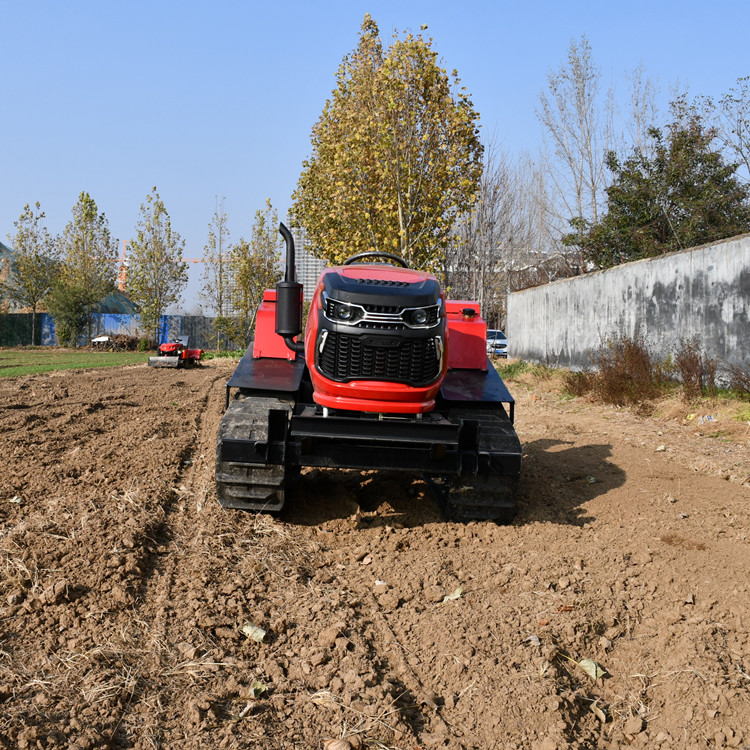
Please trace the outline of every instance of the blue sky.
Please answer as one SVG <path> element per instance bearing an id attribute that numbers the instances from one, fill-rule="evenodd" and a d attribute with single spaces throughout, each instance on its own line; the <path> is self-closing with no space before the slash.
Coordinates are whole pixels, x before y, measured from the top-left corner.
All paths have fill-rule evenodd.
<path id="1" fill-rule="evenodd" d="M 535 112 L 548 72 L 564 62 L 571 38 L 588 37 L 605 86 L 613 85 L 620 101 L 627 96 L 627 73 L 640 64 L 659 86 L 663 111 L 675 83 L 695 94 L 719 96 L 750 71 L 746 32 L 750 26 L 750 4 L 747 0 L 598 2 L 490 2 L 483 0 L 381 2 L 298 0 L 272 3 L 233 0 L 191 1 L 41 0 L 33 3 L 0 0 L 0 239 L 5 242 L 25 203 L 41 202 L 51 233 L 61 233 L 81 190 L 88 191 L 108 218 L 113 236 L 125 241 L 134 235 L 140 204 L 156 185 L 177 230 L 186 241 L 186 257 L 201 258 L 217 196 L 224 196 L 232 240 L 249 235 L 254 213 L 269 197 L 283 218 L 310 146 L 310 131 L 335 83 L 335 74 L 342 57 L 355 47 L 363 17 L 368 11 L 378 23 L 384 43 L 394 31 L 415 30 L 425 23 L 446 68 L 456 68 L 480 115 L 484 134 L 493 135 L 511 155 L 537 151 L 542 136 Z M 191 265 L 191 279 L 182 308 L 195 312 L 202 264 Z"/>

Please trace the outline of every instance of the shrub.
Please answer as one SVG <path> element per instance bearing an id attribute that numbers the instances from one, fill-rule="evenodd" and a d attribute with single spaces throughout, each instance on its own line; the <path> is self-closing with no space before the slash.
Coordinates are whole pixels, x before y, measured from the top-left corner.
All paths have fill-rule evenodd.
<path id="1" fill-rule="evenodd" d="M 564 389 L 567 394 L 577 397 L 585 396 L 594 390 L 596 382 L 597 374 L 589 370 L 583 371 L 568 371 L 563 375 Z"/>
<path id="2" fill-rule="evenodd" d="M 694 400 L 704 395 L 715 396 L 717 392 L 716 378 L 717 362 L 702 352 L 697 337 L 686 340 L 681 340 L 679 349 L 674 351 L 674 363 L 683 386 L 683 397 L 689 401 Z"/>
<path id="3" fill-rule="evenodd" d="M 727 380 L 729 389 L 737 394 L 742 398 L 746 398 L 750 397 L 750 368 L 741 366 L 734 364 L 726 365 Z"/>
<path id="4" fill-rule="evenodd" d="M 601 401 L 621 406 L 640 404 L 660 395 L 665 383 L 665 377 L 662 369 L 652 356 L 641 331 L 636 331 L 631 338 L 623 333 L 603 343 L 598 353 L 592 357 L 593 363 L 597 370 L 593 380 L 593 391 Z"/>

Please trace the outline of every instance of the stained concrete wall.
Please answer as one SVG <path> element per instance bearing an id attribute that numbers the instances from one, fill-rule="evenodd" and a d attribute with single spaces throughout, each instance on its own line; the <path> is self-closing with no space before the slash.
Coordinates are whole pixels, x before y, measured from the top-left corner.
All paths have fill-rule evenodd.
<path id="1" fill-rule="evenodd" d="M 731 239 L 652 259 L 633 262 L 614 268 L 513 293 L 509 296 L 507 333 L 510 355 L 531 361 L 578 368 L 590 365 L 590 352 L 598 350 L 602 342 L 619 334 L 631 336 L 640 328 L 655 356 L 666 357 L 682 340 L 697 336 L 702 350 L 708 355 L 724 362 L 744 366 L 750 364 L 750 235 L 742 235 Z"/>

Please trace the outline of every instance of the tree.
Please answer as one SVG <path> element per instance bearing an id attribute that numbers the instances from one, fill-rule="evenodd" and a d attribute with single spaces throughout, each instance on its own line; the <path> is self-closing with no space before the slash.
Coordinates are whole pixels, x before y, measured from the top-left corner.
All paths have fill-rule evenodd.
<path id="1" fill-rule="evenodd" d="M 591 47 L 584 35 L 579 44 L 571 40 L 566 64 L 548 75 L 548 93 L 540 93 L 540 109 L 537 114 L 551 141 L 555 161 L 550 160 L 550 173 L 555 183 L 566 219 L 582 219 L 594 223 L 598 222 L 606 176 L 605 159 L 612 142 L 613 95 L 610 90 L 601 102 L 600 85 L 601 73 L 592 60 Z"/>
<path id="2" fill-rule="evenodd" d="M 516 250 L 522 218 L 518 172 L 510 163 L 506 154 L 499 151 L 495 143 L 491 141 L 484 150 L 484 163 L 478 198 L 471 210 L 461 216 L 454 229 L 446 258 L 445 278 L 453 298 L 477 300 L 485 318 L 497 328 L 504 324 L 505 312 L 506 270 Z"/>
<path id="3" fill-rule="evenodd" d="M 89 320 L 90 295 L 89 290 L 76 284 L 76 282 L 65 279 L 63 275 L 59 275 L 54 279 L 49 299 L 49 310 L 55 320 L 55 330 L 58 341 L 63 346 L 76 347 L 81 336 L 85 329 Z"/>
<path id="4" fill-rule="evenodd" d="M 244 343 L 250 339 L 255 322 L 256 312 L 261 303 L 265 289 L 272 287 L 279 277 L 280 239 L 277 213 L 268 198 L 264 209 L 256 211 L 249 242 L 242 238 L 230 249 L 230 260 L 232 271 L 232 283 L 230 297 L 233 310 L 233 325 L 230 329 L 231 336 L 234 340 Z"/>
<path id="5" fill-rule="evenodd" d="M 292 217 L 305 231 L 317 253 L 335 263 L 354 253 L 366 251 L 396 252 L 416 267 L 440 270 L 451 229 L 457 215 L 469 209 L 476 198 L 481 174 L 482 147 L 478 135 L 478 116 L 455 71 L 450 76 L 438 64 L 431 40 L 408 33 L 400 40 L 395 34 L 390 48 L 384 54 L 376 22 L 365 15 L 357 48 L 343 60 L 337 74 L 337 85 L 312 131 L 312 155 L 305 161 L 294 198 Z"/>
<path id="6" fill-rule="evenodd" d="M 3 288 L 4 294 L 18 305 L 32 308 L 32 331 L 31 344 L 35 345 L 36 317 L 40 305 L 52 289 L 52 283 L 59 270 L 58 252 L 54 242 L 43 223 L 45 215 L 37 201 L 34 211 L 27 203 L 15 224 L 16 230 L 15 235 L 7 235 L 14 252 L 14 261 L 15 271 L 12 281 L 7 281 Z"/>
<path id="7" fill-rule="evenodd" d="M 565 241 L 581 245 L 586 258 L 602 268 L 631 260 L 654 256 L 750 231 L 750 189 L 736 178 L 737 163 L 726 163 L 720 150 L 714 146 L 716 130 L 706 126 L 700 116 L 693 112 L 686 118 L 681 115 L 667 128 L 666 135 L 653 127 L 649 135 L 654 141 L 654 155 L 650 159 L 636 149 L 622 164 L 611 151 L 606 161 L 615 181 L 607 190 L 609 204 L 607 213 L 598 224 L 581 224 Z"/>
<path id="8" fill-rule="evenodd" d="M 217 206 L 209 226 L 208 241 L 204 248 L 204 269 L 200 296 L 207 304 L 209 309 L 215 316 L 213 324 L 216 335 L 216 345 L 218 349 L 224 348 L 231 322 L 228 316 L 230 304 L 231 279 L 229 261 L 229 232 L 227 218 L 224 208 L 224 197 Z"/>
<path id="9" fill-rule="evenodd" d="M 649 136 L 649 131 L 657 122 L 658 111 L 656 103 L 657 88 L 653 81 L 645 76 L 645 70 L 642 64 L 636 67 L 628 77 L 629 84 L 630 116 L 627 125 L 632 144 L 635 149 L 646 157 L 653 156 L 653 141 Z"/>
<path id="10" fill-rule="evenodd" d="M 743 168 L 743 177 L 746 182 L 750 180 L 750 76 L 737 78 L 737 88 L 732 88 L 719 99 L 719 116 L 718 135 L 732 155 L 739 161 Z"/>
<path id="11" fill-rule="evenodd" d="M 111 238 L 108 221 L 104 213 L 99 213 L 97 205 L 88 193 L 82 191 L 72 210 L 73 218 L 67 225 L 59 241 L 60 253 L 62 261 L 58 282 L 53 286 L 52 295 L 55 301 L 51 308 L 59 311 L 55 321 L 61 316 L 77 319 L 77 305 L 83 305 L 89 338 L 92 330 L 92 315 L 96 306 L 110 293 L 114 290 L 117 271 L 117 241 Z M 70 316 L 64 315 L 65 305 L 75 302 L 76 310 L 72 310 Z M 77 345 L 78 337 L 70 344 Z"/>
<path id="12" fill-rule="evenodd" d="M 170 217 L 155 187 L 141 205 L 136 238 L 130 241 L 129 264 L 127 278 L 128 290 L 133 301 L 139 306 L 142 324 L 154 341 L 158 344 L 160 319 L 168 306 L 177 302 L 188 280 L 187 265 L 183 260 L 184 242 L 178 233 L 172 229 Z"/>
<path id="13" fill-rule="evenodd" d="M 461 216 L 455 228 L 447 254 L 445 278 L 453 298 L 478 300 L 483 314 L 491 327 L 501 328 L 506 326 L 507 292 L 546 282 L 555 278 L 580 274 L 581 265 L 574 252 L 561 252 L 559 238 L 561 233 L 556 226 L 543 169 L 526 156 L 513 161 L 491 141 L 484 148 L 484 165 L 478 200 L 469 212 Z"/>

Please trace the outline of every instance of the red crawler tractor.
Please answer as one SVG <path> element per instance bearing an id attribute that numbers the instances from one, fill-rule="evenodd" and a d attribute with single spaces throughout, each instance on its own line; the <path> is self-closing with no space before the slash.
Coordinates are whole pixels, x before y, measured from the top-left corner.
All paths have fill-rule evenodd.
<path id="1" fill-rule="evenodd" d="M 513 426 L 514 400 L 486 356 L 486 325 L 475 302 L 447 301 L 435 276 L 409 268 L 404 260 L 388 253 L 362 253 L 322 273 L 312 298 L 305 333 L 301 341 L 302 286 L 295 279 L 294 240 L 283 223 L 279 229 L 287 245 L 285 280 L 266 292 L 257 316 L 255 341 L 238 364 L 226 387 L 226 411 L 220 423 L 217 446 L 216 476 L 219 501 L 223 507 L 277 512 L 284 504 L 286 492 L 304 466 L 420 472 L 449 518 L 457 520 L 488 519 L 509 523 L 514 516 L 521 464 L 521 446 Z"/>
<path id="2" fill-rule="evenodd" d="M 153 367 L 178 367 L 189 365 L 197 364 L 200 360 L 203 354 L 203 349 L 192 349 L 188 348 L 188 337 L 179 337 L 177 340 L 159 345 L 157 352 L 157 356 L 150 357 L 148 361 L 148 366 Z"/>

